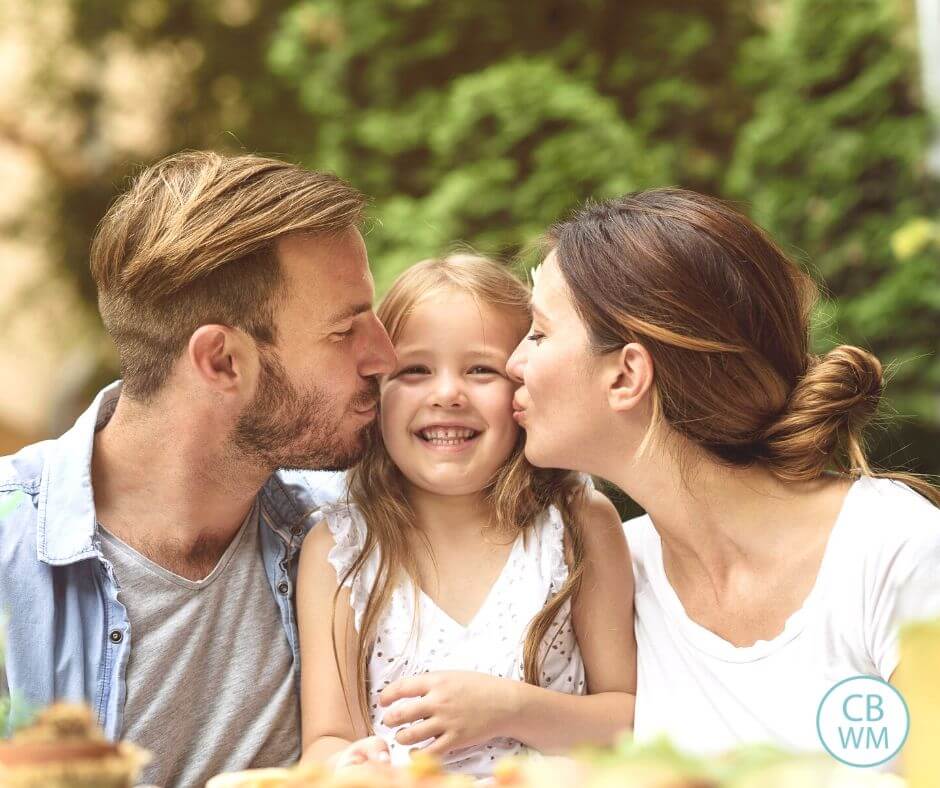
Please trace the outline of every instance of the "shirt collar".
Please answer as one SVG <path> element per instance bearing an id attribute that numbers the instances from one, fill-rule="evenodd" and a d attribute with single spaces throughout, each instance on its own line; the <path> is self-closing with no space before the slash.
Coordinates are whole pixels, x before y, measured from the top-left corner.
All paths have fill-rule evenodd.
<path id="1" fill-rule="evenodd" d="M 65 565 L 100 556 L 96 541 L 96 519 L 91 474 L 91 463 L 95 433 L 108 422 L 116 408 L 122 385 L 119 379 L 101 390 L 88 408 L 68 431 L 55 441 L 43 469 L 38 502 L 37 551 L 40 561 L 54 565 Z M 340 497 L 345 488 L 345 474 L 280 471 L 271 476 L 260 492 L 272 517 L 262 519 L 285 543 L 296 546 L 309 524 L 309 514 L 323 504 Z"/>
<path id="2" fill-rule="evenodd" d="M 121 381 L 116 381 L 100 391 L 92 403 L 69 430 L 53 443 L 49 456 L 43 468 L 38 503 L 37 549 L 39 560 L 52 565 L 66 565 L 98 555 L 95 540 L 96 523 L 91 474 L 91 462 L 95 432 L 112 417 L 120 394 Z"/>

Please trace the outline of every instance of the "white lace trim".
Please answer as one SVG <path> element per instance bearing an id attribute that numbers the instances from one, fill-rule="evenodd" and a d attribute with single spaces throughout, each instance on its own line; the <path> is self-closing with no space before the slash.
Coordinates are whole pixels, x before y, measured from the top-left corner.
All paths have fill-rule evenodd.
<path id="1" fill-rule="evenodd" d="M 334 543 L 327 556 L 328 561 L 336 573 L 337 582 L 350 589 L 350 606 L 354 613 L 356 630 L 360 629 L 361 622 L 368 600 L 377 565 L 377 554 L 373 553 L 355 574 L 346 576 L 358 559 L 365 545 L 367 533 L 367 527 L 359 512 L 344 504 L 322 508 L 316 515 L 316 522 L 323 521 L 330 530 Z"/>

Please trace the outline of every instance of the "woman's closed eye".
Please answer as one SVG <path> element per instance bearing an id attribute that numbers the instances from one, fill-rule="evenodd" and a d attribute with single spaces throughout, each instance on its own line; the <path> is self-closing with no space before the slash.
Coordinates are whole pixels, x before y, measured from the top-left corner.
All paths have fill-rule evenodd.
<path id="1" fill-rule="evenodd" d="M 544 333 L 539 332 L 533 329 L 531 333 L 527 336 L 527 340 L 535 342 L 538 345 L 541 340 L 545 337 Z"/>

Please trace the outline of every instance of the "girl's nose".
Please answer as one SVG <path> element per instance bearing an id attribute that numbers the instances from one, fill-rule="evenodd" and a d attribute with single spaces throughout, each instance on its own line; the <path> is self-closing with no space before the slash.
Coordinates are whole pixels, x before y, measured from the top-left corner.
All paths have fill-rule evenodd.
<path id="1" fill-rule="evenodd" d="M 466 404 L 466 397 L 460 380 L 455 376 L 445 373 L 440 373 L 435 381 L 432 393 L 432 404 L 439 407 L 453 408 L 454 407 L 461 407 Z"/>

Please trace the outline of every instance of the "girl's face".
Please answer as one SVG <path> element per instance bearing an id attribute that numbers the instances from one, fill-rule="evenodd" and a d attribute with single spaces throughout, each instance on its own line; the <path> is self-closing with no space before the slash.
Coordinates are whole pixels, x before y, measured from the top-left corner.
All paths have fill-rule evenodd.
<path id="1" fill-rule="evenodd" d="M 464 495 L 481 492 L 510 455 L 518 437 L 518 428 L 512 416 L 512 400 L 515 384 L 507 377 L 506 363 L 525 326 L 497 310 L 478 303 L 467 293 L 447 290 L 435 292 L 418 303 L 406 321 L 395 347 L 397 359 L 396 369 L 382 380 L 380 417 L 383 439 L 390 457 L 410 483 L 426 491 L 444 495 Z"/>
<path id="2" fill-rule="evenodd" d="M 598 473 L 596 453 L 610 438 L 609 410 L 601 378 L 589 350 L 587 331 L 571 302 L 563 277 L 551 252 L 534 277 L 532 329 L 514 351 L 507 366 L 510 377 L 522 384 L 515 394 L 513 406 L 515 419 L 526 431 L 525 456 L 536 467 L 551 467 Z"/>

